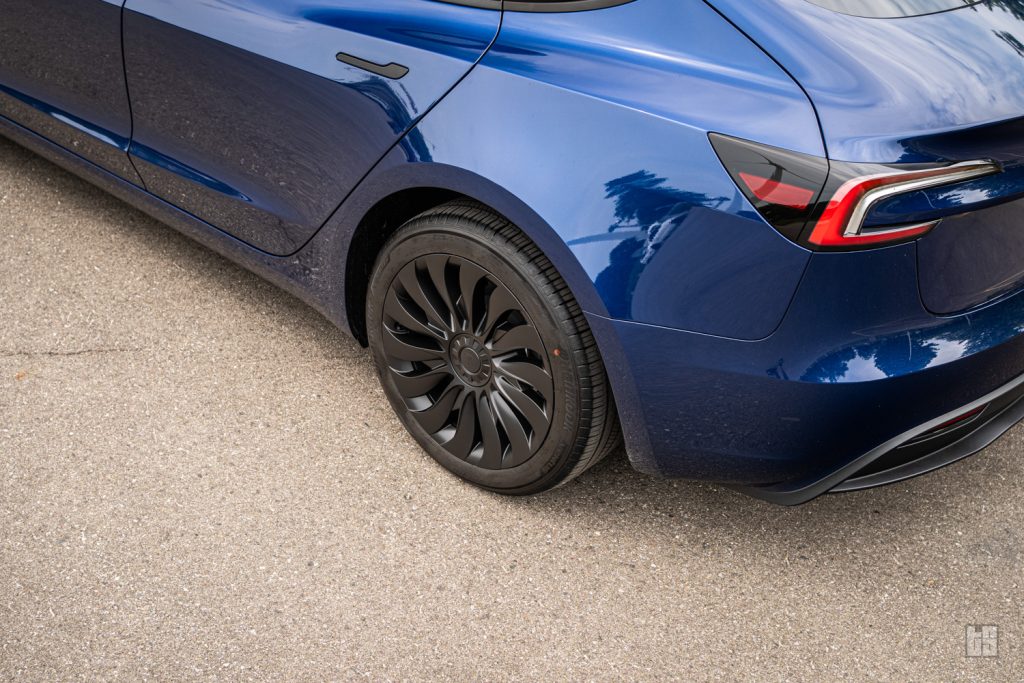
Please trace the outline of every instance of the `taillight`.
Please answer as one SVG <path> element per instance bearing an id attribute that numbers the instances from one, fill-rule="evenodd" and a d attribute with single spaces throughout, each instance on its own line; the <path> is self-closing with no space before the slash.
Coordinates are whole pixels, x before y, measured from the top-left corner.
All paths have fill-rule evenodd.
<path id="1" fill-rule="evenodd" d="M 890 170 L 872 175 L 857 175 L 860 169 L 853 164 L 836 164 L 829 185 L 845 175 L 854 175 L 849 180 L 845 180 L 832 195 L 807 238 L 808 243 L 821 247 L 841 247 L 868 246 L 913 238 L 924 234 L 937 224 L 939 220 L 899 225 L 865 227 L 865 221 L 872 207 L 884 200 L 903 194 L 956 183 L 999 172 L 999 165 L 985 161 L 975 161 L 928 169 L 897 171 Z"/>
<path id="2" fill-rule="evenodd" d="M 867 248 L 917 238 L 936 225 L 939 220 L 900 222 L 884 225 L 866 225 L 871 209 L 886 200 L 901 195 L 962 182 L 1000 172 L 1000 165 L 989 161 L 973 161 L 940 166 L 851 164 L 793 152 L 712 133 L 710 139 L 719 157 L 742 192 L 764 218 L 784 235 L 812 249 L 827 250 Z"/>
<path id="3" fill-rule="evenodd" d="M 795 241 L 799 240 L 805 226 L 814 212 L 821 193 L 828 179 L 829 165 L 826 159 L 798 153 L 712 133 L 710 139 L 721 161 L 743 193 L 763 217 L 784 235 Z"/>

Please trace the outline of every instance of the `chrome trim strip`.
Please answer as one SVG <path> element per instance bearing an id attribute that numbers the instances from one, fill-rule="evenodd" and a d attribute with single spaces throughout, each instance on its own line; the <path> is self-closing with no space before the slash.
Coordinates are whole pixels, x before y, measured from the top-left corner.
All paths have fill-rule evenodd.
<path id="1" fill-rule="evenodd" d="M 915 191 L 956 183 L 1000 172 L 1000 166 L 990 161 L 971 161 L 954 164 L 942 170 L 950 172 L 926 178 L 915 179 L 882 186 L 868 191 L 860 200 L 852 213 L 843 233 L 844 237 L 854 237 L 863 234 L 863 225 L 869 212 L 876 204 L 891 197 Z M 924 223 L 884 230 L 870 231 L 871 235 L 878 235 L 932 225 L 939 221 L 932 221 Z M 879 174 L 856 179 L 859 183 L 878 178 L 899 177 L 892 174 Z"/>

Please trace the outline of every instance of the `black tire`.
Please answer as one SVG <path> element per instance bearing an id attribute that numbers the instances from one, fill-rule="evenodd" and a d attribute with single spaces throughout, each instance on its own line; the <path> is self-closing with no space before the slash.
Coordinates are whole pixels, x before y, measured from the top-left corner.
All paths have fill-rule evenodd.
<path id="1" fill-rule="evenodd" d="M 383 248 L 371 276 L 367 304 L 367 336 L 385 393 L 407 429 L 430 455 L 451 472 L 483 488 L 510 495 L 527 495 L 554 488 L 576 477 L 618 446 L 621 436 L 605 370 L 582 311 L 550 262 L 518 228 L 479 204 L 457 200 L 417 216 L 400 228 Z"/>

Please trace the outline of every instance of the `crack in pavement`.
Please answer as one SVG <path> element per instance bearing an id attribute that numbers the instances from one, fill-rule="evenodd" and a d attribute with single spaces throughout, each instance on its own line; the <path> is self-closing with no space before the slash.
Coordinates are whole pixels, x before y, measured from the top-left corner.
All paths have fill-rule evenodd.
<path id="1" fill-rule="evenodd" d="M 0 358 L 31 357 L 43 356 L 46 357 L 69 357 L 85 355 L 116 353 L 126 353 L 142 351 L 144 349 L 138 348 L 121 348 L 114 347 L 110 348 L 103 348 L 85 349 L 65 351 L 23 351 L 19 350 L 7 351 L 0 351 Z"/>

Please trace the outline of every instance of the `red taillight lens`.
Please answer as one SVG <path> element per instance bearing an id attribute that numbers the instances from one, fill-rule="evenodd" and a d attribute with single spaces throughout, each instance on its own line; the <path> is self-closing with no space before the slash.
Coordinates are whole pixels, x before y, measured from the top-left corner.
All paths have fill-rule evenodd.
<path id="1" fill-rule="evenodd" d="M 807 238 L 810 244 L 820 247 L 836 247 L 843 248 L 875 245 L 915 238 L 929 231 L 938 221 L 912 224 L 866 228 L 864 224 L 870 209 L 881 201 L 899 195 L 968 180 L 997 172 L 1000 168 L 992 162 L 976 161 L 935 168 L 884 173 L 855 177 L 843 182 L 831 197 Z M 850 173 L 856 173 L 856 166 L 842 165 Z"/>
<path id="2" fill-rule="evenodd" d="M 799 211 L 806 211 L 815 198 L 816 193 L 812 190 L 789 184 L 770 178 L 766 178 L 750 173 L 741 172 L 738 174 L 741 179 L 757 198 L 769 204 L 779 205 Z"/>
<path id="3" fill-rule="evenodd" d="M 864 225 L 869 213 L 879 202 L 903 194 L 965 181 L 1001 171 L 997 164 L 987 161 L 974 161 L 942 166 L 894 166 L 830 162 L 823 158 L 787 151 L 717 134 L 709 134 L 713 147 L 738 187 L 763 217 L 784 235 L 812 249 L 836 250 L 866 248 L 916 238 L 930 230 L 938 221 L 872 226 Z"/>
<path id="4" fill-rule="evenodd" d="M 980 414 L 989 404 L 984 404 L 944 422 L 925 433 L 927 434 L 943 430 L 966 421 Z"/>
<path id="5" fill-rule="evenodd" d="M 747 198 L 764 218 L 785 236 L 795 241 L 799 240 L 806 224 L 811 218 L 820 194 L 827 180 L 829 167 L 826 159 L 798 153 L 712 133 L 710 139 L 717 154 L 734 181 Z"/>

